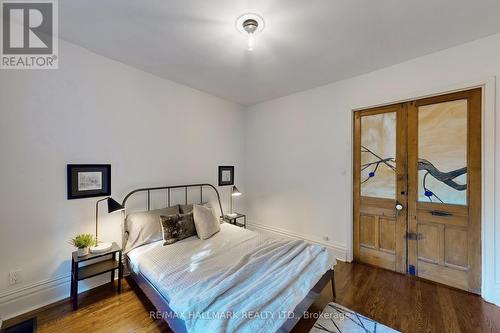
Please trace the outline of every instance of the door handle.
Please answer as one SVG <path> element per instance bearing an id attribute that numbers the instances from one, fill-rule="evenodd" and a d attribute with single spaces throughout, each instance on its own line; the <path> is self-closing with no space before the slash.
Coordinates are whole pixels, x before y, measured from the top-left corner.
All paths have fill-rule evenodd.
<path id="1" fill-rule="evenodd" d="M 404 207 L 400 202 L 396 202 L 395 206 L 396 212 L 396 214 L 394 215 L 399 216 L 400 211 L 402 211 Z"/>

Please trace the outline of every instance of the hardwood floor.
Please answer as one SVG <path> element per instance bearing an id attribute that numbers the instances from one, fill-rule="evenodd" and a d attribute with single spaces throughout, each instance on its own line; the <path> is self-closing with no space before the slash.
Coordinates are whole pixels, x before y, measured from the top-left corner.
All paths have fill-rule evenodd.
<path id="1" fill-rule="evenodd" d="M 463 291 L 420 279 L 363 264 L 349 264 L 339 263 L 336 272 L 336 287 L 337 295 L 336 302 L 401 332 L 414 332 L 459 333 L 500 332 L 500 308 L 483 300 L 479 296 Z M 319 300 L 311 307 L 310 311 L 320 311 L 328 301 L 330 294 L 329 289 L 325 288 Z M 301 320 L 294 332 L 306 332 L 313 325 L 315 320 L 309 321 Z"/>
<path id="2" fill-rule="evenodd" d="M 336 269 L 337 302 L 351 309 L 391 327 L 403 332 L 448 332 L 452 333 L 469 332 L 500 332 L 500 308 L 485 302 L 480 297 L 466 292 L 392 272 L 361 264 L 351 264 L 339 263 Z M 93 332 L 171 332 L 164 321 L 151 319 L 148 312 L 155 310 L 132 281 L 124 281 L 122 294 L 118 294 L 108 285 L 82 294 L 79 311 L 72 311 L 70 302 L 66 301 L 33 314 L 38 317 L 39 332 Z M 319 313 L 331 299 L 331 287 L 327 285 L 319 298 L 309 311 Z M 292 332 L 308 332 L 316 320 L 301 319 Z M 9 326 L 31 314 L 4 323 Z"/>

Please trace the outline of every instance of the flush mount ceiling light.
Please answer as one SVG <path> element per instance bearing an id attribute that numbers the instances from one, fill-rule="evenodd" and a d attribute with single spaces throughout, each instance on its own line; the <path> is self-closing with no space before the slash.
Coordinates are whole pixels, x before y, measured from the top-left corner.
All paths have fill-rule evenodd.
<path id="1" fill-rule="evenodd" d="M 261 32 L 264 29 L 265 25 L 263 18 L 259 15 L 254 13 L 248 13 L 240 16 L 236 21 L 236 29 L 243 34 L 247 36 L 247 40 L 248 50 L 251 51 L 255 48 L 255 36 Z"/>

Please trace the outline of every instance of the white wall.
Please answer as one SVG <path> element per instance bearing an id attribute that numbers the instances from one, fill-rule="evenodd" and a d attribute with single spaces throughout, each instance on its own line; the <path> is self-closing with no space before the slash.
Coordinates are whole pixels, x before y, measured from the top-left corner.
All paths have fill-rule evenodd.
<path id="1" fill-rule="evenodd" d="M 420 58 L 368 74 L 250 107 L 243 112 L 239 106 L 209 95 L 137 70 L 65 42 L 60 42 L 60 69 L 52 71 L 0 71 L 0 210 L 0 317 L 5 318 L 67 296 L 69 292 L 69 255 L 73 249 L 65 242 L 77 233 L 94 231 L 94 199 L 66 200 L 66 163 L 111 163 L 113 170 L 113 196 L 120 200 L 130 190 L 139 186 L 205 181 L 217 183 L 217 164 L 235 164 L 237 172 L 237 184 L 245 195 L 237 199 L 237 205 L 248 205 L 246 210 L 253 228 L 273 233 L 304 238 L 328 245 L 341 258 L 351 257 L 350 180 L 350 120 L 352 108 L 416 97 L 422 92 L 443 89 L 476 79 L 489 78 L 500 75 L 500 34 Z M 120 241 L 119 216 L 102 215 L 101 239 Z M 500 246 L 496 246 L 495 269 L 487 276 L 490 289 L 496 289 L 491 299 L 500 304 Z M 8 271 L 22 269 L 23 281 L 20 285 L 8 286 Z M 500 225 L 496 220 L 495 239 L 500 245 Z M 500 156 L 500 145 L 496 145 L 496 156 Z"/>
<path id="2" fill-rule="evenodd" d="M 0 319 L 30 309 L 69 295 L 70 252 L 74 249 L 66 242 L 77 233 L 94 233 L 94 198 L 68 201 L 66 197 L 66 163 L 112 163 L 112 196 L 121 201 L 127 192 L 141 186 L 202 182 L 217 183 L 217 165 L 236 165 L 236 180 L 243 176 L 242 157 L 243 145 L 242 110 L 240 106 L 187 87 L 159 78 L 61 41 L 60 46 L 60 70 L 0 70 L 0 262 Z M 120 214 L 109 216 L 102 214 L 100 239 L 121 241 Z M 22 269 L 22 284 L 8 286 L 8 271 Z M 228 199 L 227 187 L 222 194 Z"/>
<path id="3" fill-rule="evenodd" d="M 387 103 L 407 98 L 422 96 L 421 92 L 446 90 L 466 82 L 500 75 L 500 33 L 493 36 L 446 50 L 361 76 L 302 92 L 250 107 L 245 112 L 245 175 L 247 212 L 253 228 L 286 233 L 326 244 L 337 250 L 339 257 L 348 259 L 352 256 L 351 247 L 352 230 L 350 197 L 351 193 L 351 123 L 352 109 L 377 104 Z M 500 305 L 500 246 L 497 246 L 491 263 L 495 262 L 495 271 L 488 262 L 484 267 L 486 298 Z M 496 244 L 500 244 L 500 224 L 498 218 L 494 223 Z M 500 156 L 500 144 L 496 144 L 495 156 Z M 495 184 L 495 193 L 500 189 L 498 179 Z M 328 236 L 330 240 L 324 241 L 322 236 Z M 498 87 L 492 94 L 499 95 Z M 494 251 L 494 246 L 488 249 L 489 253 Z M 494 206 L 500 206 L 498 199 Z"/>

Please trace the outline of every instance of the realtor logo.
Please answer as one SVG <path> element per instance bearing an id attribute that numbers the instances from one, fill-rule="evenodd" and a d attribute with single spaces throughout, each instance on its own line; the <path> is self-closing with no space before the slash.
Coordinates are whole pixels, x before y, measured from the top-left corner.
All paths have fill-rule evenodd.
<path id="1" fill-rule="evenodd" d="M 2 10 L 1 57 L 0 68 L 5 69 L 58 69 L 58 60 L 57 53 L 58 49 L 57 28 L 57 5 L 56 0 L 23 1 L 1 0 L 1 6 Z"/>

